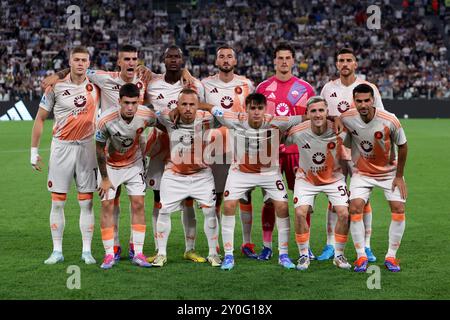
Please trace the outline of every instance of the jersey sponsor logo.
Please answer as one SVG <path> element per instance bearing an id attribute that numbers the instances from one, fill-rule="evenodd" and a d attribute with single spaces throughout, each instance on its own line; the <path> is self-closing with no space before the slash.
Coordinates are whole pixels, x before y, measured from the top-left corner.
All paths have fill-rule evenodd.
<path id="1" fill-rule="evenodd" d="M 346 101 L 345 100 L 338 103 L 337 108 L 340 113 L 344 113 L 346 111 L 350 108 L 350 104 Z"/>
<path id="2" fill-rule="evenodd" d="M 373 149 L 373 144 L 369 141 L 365 140 L 361 142 L 360 145 L 363 150 L 368 153 L 372 151 Z"/>
<path id="3" fill-rule="evenodd" d="M 65 90 L 62 95 L 62 96 L 66 96 L 70 95 L 70 94 L 69 90 Z"/>
<path id="4" fill-rule="evenodd" d="M 332 97 L 337 97 L 337 93 L 335 92 L 334 92 L 329 96 Z"/>
<path id="5" fill-rule="evenodd" d="M 241 94 L 243 90 L 242 89 L 240 86 L 236 86 L 234 90 L 236 94 Z"/>
<path id="6" fill-rule="evenodd" d="M 218 90 L 219 89 L 215 88 L 211 90 L 210 93 L 218 93 Z"/>
<path id="7" fill-rule="evenodd" d="M 325 154 L 321 153 L 322 152 L 319 152 L 315 153 L 312 157 L 312 161 L 317 165 L 319 165 L 325 162 L 326 157 Z"/>
<path id="8" fill-rule="evenodd" d="M 274 93 L 273 92 L 266 98 L 269 99 L 274 99 L 272 100 L 276 99 L 276 97 Z"/>
<path id="9" fill-rule="evenodd" d="M 92 92 L 94 88 L 92 84 L 88 83 L 85 88 L 87 88 L 85 89 L 89 92 Z"/>
<path id="10" fill-rule="evenodd" d="M 140 90 L 144 87 L 143 86 L 142 81 L 141 83 L 140 81 L 136 83 L 137 88 Z"/>
<path id="11" fill-rule="evenodd" d="M 276 108 L 276 112 L 278 115 L 285 116 L 289 114 L 289 107 L 286 103 L 282 102 L 278 104 L 277 104 Z"/>
<path id="12" fill-rule="evenodd" d="M 156 99 L 158 99 L 156 100 L 164 99 L 164 96 L 161 94 L 160 93 Z"/>
<path id="13" fill-rule="evenodd" d="M 331 150 L 334 149 L 335 149 L 336 145 L 334 142 L 330 142 L 327 144 L 327 148 Z"/>
<path id="14" fill-rule="evenodd" d="M 381 131 L 377 131 L 376 133 L 375 131 L 374 137 L 379 140 L 383 138 L 383 133 Z"/>
<path id="15" fill-rule="evenodd" d="M 126 148 L 130 147 L 133 143 L 134 140 L 130 138 L 124 138 L 126 139 L 122 140 L 122 143 L 121 143 L 124 148 Z"/>
<path id="16" fill-rule="evenodd" d="M 87 100 L 85 96 L 81 95 L 74 98 L 74 105 L 79 108 L 84 107 L 86 104 Z"/>
<path id="17" fill-rule="evenodd" d="M 177 107 L 177 100 L 172 100 L 168 103 L 167 107 L 171 110 Z"/>
<path id="18" fill-rule="evenodd" d="M 121 87 L 122 86 L 118 84 L 114 86 L 113 85 L 112 90 L 114 90 L 119 91 Z"/>
<path id="19" fill-rule="evenodd" d="M 302 149 L 311 149 L 311 148 L 308 142 L 307 145 L 306 143 L 303 147 L 302 145 Z"/>
<path id="20" fill-rule="evenodd" d="M 180 136 L 179 140 L 183 145 L 188 146 L 192 145 L 194 142 L 194 138 L 193 136 L 189 134 L 185 134 L 185 135 Z"/>
<path id="21" fill-rule="evenodd" d="M 228 109 L 232 107 L 234 102 L 232 98 L 228 96 L 224 96 L 221 100 L 221 105 L 224 109 Z"/>

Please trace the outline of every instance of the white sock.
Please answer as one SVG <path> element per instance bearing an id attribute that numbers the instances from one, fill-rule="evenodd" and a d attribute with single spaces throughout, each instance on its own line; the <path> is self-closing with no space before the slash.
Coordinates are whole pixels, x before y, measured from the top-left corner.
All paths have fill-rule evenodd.
<path id="1" fill-rule="evenodd" d="M 152 225 L 154 242 L 155 246 L 155 250 L 159 249 L 158 248 L 157 238 L 156 235 L 157 235 L 156 231 L 157 221 L 159 214 L 160 206 L 161 206 L 160 202 L 155 202 L 154 204 L 152 216 Z"/>
<path id="2" fill-rule="evenodd" d="M 207 238 L 208 245 L 209 249 L 209 255 L 212 255 L 217 254 L 217 248 L 216 250 L 217 240 L 217 234 L 218 222 L 216 214 L 215 209 L 214 207 L 210 208 L 202 208 L 204 215 L 204 231 Z"/>
<path id="3" fill-rule="evenodd" d="M 158 250 L 158 254 L 165 255 L 167 255 L 167 246 L 168 238 L 170 234 L 171 230 L 171 221 L 170 214 L 168 213 L 160 213 L 158 217 L 157 224 L 157 236 Z"/>
<path id="4" fill-rule="evenodd" d="M 371 238 L 372 218 L 372 212 L 368 212 L 363 214 L 363 220 L 365 231 L 365 247 L 366 247 L 370 248 L 371 244 L 370 243 Z"/>
<path id="5" fill-rule="evenodd" d="M 63 236 L 65 224 L 65 220 L 64 211 L 65 201 L 52 201 L 52 206 L 50 214 L 50 222 L 51 232 L 53 243 L 53 251 L 58 251 L 62 252 L 62 246 Z"/>
<path id="6" fill-rule="evenodd" d="M 391 222 L 389 230 L 389 245 L 388 252 L 385 258 L 390 257 L 396 257 L 396 254 L 401 242 L 402 237 L 404 233 L 405 227 L 405 215 L 403 214 L 399 214 L 393 213 Z"/>
<path id="7" fill-rule="evenodd" d="M 93 199 L 87 200 L 79 200 L 80 212 L 79 224 L 82 237 L 83 247 L 82 252 L 91 252 L 91 244 L 93 236 L 95 220 L 93 209 Z"/>
<path id="8" fill-rule="evenodd" d="M 120 209 L 120 205 L 114 205 L 113 213 L 114 225 L 114 246 L 120 246 L 119 231 L 119 223 Z"/>
<path id="9" fill-rule="evenodd" d="M 222 217 L 222 236 L 225 255 L 233 255 L 234 247 L 234 237 L 235 221 L 235 217 L 234 215 L 230 216 L 224 215 Z"/>
<path id="10" fill-rule="evenodd" d="M 286 254 L 288 253 L 288 245 L 290 233 L 290 221 L 289 217 L 282 218 L 276 217 L 276 222 L 278 233 L 278 243 L 279 255 Z"/>
<path id="11" fill-rule="evenodd" d="M 358 259 L 361 257 L 366 257 L 364 239 L 364 225 L 362 219 L 362 214 L 359 215 L 359 217 L 354 218 L 352 214 L 350 225 L 350 230 L 354 244 Z"/>
<path id="12" fill-rule="evenodd" d="M 132 227 L 132 236 L 135 255 L 142 254 L 145 237 L 145 235 L 146 225 L 137 224 L 133 224 Z"/>
<path id="13" fill-rule="evenodd" d="M 195 211 L 193 207 L 183 205 L 182 212 L 182 220 L 185 237 L 185 244 L 186 252 L 194 249 L 195 247 L 196 229 L 196 224 Z"/>
<path id="14" fill-rule="evenodd" d="M 114 255 L 114 235 L 113 237 L 114 231 L 114 227 L 109 227 L 111 228 L 101 228 L 102 242 L 105 250 L 105 254 L 108 255 Z"/>
<path id="15" fill-rule="evenodd" d="M 251 235 L 252 225 L 253 216 L 251 211 L 246 211 L 241 205 L 240 208 L 240 216 L 242 228 L 243 244 L 250 243 L 252 243 L 251 239 Z"/>
<path id="16" fill-rule="evenodd" d="M 335 244 L 335 227 L 337 223 L 338 218 L 337 213 L 332 211 L 332 209 L 328 209 L 327 216 L 327 245 L 331 245 L 334 246 Z"/>

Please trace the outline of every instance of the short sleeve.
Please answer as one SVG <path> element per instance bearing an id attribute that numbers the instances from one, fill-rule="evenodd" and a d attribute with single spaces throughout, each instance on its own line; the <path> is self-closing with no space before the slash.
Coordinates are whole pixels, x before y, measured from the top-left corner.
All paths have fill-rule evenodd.
<path id="1" fill-rule="evenodd" d="M 40 102 L 39 107 L 42 108 L 47 111 L 50 112 L 52 111 L 55 103 L 55 95 L 53 86 L 49 86 L 45 91 L 45 92 L 42 97 Z"/>

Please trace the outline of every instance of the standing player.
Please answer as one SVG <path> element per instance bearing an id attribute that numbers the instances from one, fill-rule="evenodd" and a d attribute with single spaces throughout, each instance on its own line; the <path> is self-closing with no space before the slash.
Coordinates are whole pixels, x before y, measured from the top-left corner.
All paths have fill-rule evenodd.
<path id="1" fill-rule="evenodd" d="M 220 73 L 202 80 L 205 92 L 205 102 L 216 106 L 220 106 L 225 109 L 234 112 L 245 112 L 245 98 L 254 91 L 254 86 L 251 80 L 235 74 L 234 69 L 237 64 L 236 54 L 233 48 L 225 45 L 218 48 L 216 52 L 216 64 Z M 251 240 L 252 214 L 252 207 L 251 202 L 246 202 L 241 199 L 240 204 L 240 214 L 242 226 L 243 240 L 243 244 L 241 248 L 242 253 L 248 257 L 256 259 L 257 255 L 254 250 L 254 245 Z M 216 213 L 220 223 L 220 209 L 222 201 L 224 188 L 230 165 L 227 161 L 229 157 L 224 153 L 223 158 L 223 162 L 219 164 L 213 163 L 211 167 L 214 177 L 217 198 L 216 203 Z M 224 126 L 216 130 L 218 134 L 222 134 L 222 140 L 224 144 L 223 150 L 227 150 L 228 143 L 228 129 Z"/>
<path id="2" fill-rule="evenodd" d="M 233 245 L 234 241 L 235 217 L 235 210 L 240 199 L 245 198 L 247 193 L 256 187 L 261 187 L 265 193 L 264 202 L 271 200 L 275 208 L 278 233 L 279 264 L 288 269 L 296 268 L 288 256 L 288 247 L 290 227 L 288 204 L 288 197 L 279 168 L 278 150 L 279 144 L 279 131 L 285 132 L 295 125 L 299 124 L 302 120 L 301 116 L 295 117 L 275 116 L 266 114 L 267 101 L 264 95 L 256 93 L 247 96 L 245 103 L 246 107 L 246 113 L 235 113 L 216 106 L 206 105 L 201 107 L 211 112 L 222 125 L 227 126 L 231 135 L 235 150 L 233 162 L 230 168 L 225 186 L 224 199 L 224 213 L 222 217 L 222 233 L 225 255 L 221 268 L 228 271 L 234 267 Z"/>
<path id="3" fill-rule="evenodd" d="M 358 85 L 362 83 L 370 85 L 374 91 L 374 107 L 384 110 L 380 94 L 376 86 L 356 76 L 355 71 L 357 68 L 356 56 L 351 48 L 344 48 L 338 51 L 336 58 L 336 67 L 339 72 L 339 78 L 329 82 L 322 88 L 321 96 L 328 102 L 329 116 L 337 117 L 354 106 L 353 97 L 353 89 Z M 334 255 L 334 230 L 337 220 L 337 216 L 330 204 L 327 213 L 327 244 L 324 248 L 321 255 L 316 259 L 321 260 L 331 259 Z M 372 219 L 372 211 L 369 201 L 364 208 L 364 213 L 363 217 L 365 232 L 365 249 L 369 262 L 373 262 L 377 259 L 372 253 L 370 244 Z M 343 160 L 345 164 L 343 171 L 345 176 L 351 175 L 351 157 L 350 150 L 344 147 L 343 154 Z"/>
<path id="4" fill-rule="evenodd" d="M 133 247 L 135 252 L 132 263 L 142 267 L 151 267 L 142 252 L 144 243 L 146 226 L 144 208 L 145 193 L 146 187 L 144 173 L 143 155 L 140 145 L 140 136 L 146 128 L 156 124 L 156 117 L 154 113 L 143 106 L 139 105 L 139 98 L 140 94 L 138 86 L 131 83 L 122 85 L 119 92 L 119 100 L 120 108 L 110 108 L 102 114 L 98 121 L 96 137 L 98 166 L 102 179 L 99 189 L 99 193 L 102 200 L 101 230 L 103 243 L 105 250 L 105 258 L 100 268 L 109 269 L 115 264 L 114 253 L 114 221 L 113 216 L 116 188 L 121 185 L 125 185 L 130 199 L 132 219 L 131 218 Z"/>
<path id="5" fill-rule="evenodd" d="M 368 262 L 364 244 L 364 226 L 362 220 L 364 206 L 367 202 L 373 187 L 379 187 L 383 189 L 392 213 L 392 218 L 389 230 L 389 245 L 385 260 L 385 266 L 392 272 L 400 271 L 400 266 L 396 257 L 396 253 L 399 247 L 405 228 L 405 203 L 407 195 L 406 185 L 403 174 L 407 156 L 407 142 L 405 134 L 398 119 L 394 114 L 375 108 L 374 103 L 374 90 L 369 84 L 360 84 L 353 89 L 353 97 L 357 109 L 352 109 L 341 115 L 342 122 L 347 129 L 348 133 L 345 143 L 347 147 L 351 147 L 353 166 L 353 173 L 350 184 L 350 208 L 351 222 L 350 227 L 357 254 L 357 260 L 355 264 L 355 272 L 366 272 Z M 398 163 L 391 161 L 393 145 L 398 145 Z"/>
<path id="6" fill-rule="evenodd" d="M 163 56 L 166 69 L 165 73 L 161 75 L 153 75 L 147 90 L 148 97 L 156 112 L 162 112 L 167 110 L 171 110 L 176 107 L 179 94 L 184 87 L 182 76 L 183 56 L 181 49 L 174 45 L 167 48 Z M 163 136 L 156 144 L 154 148 L 159 149 L 151 159 L 146 173 L 147 185 L 153 189 L 154 195 L 153 220 L 153 230 L 156 246 L 156 224 L 161 206 L 160 197 L 160 184 L 162 175 L 164 171 L 164 167 L 169 151 L 168 146 L 160 143 L 168 140 L 167 136 Z M 205 258 L 198 255 L 195 251 L 195 244 L 196 226 L 195 211 L 193 207 L 193 201 L 191 199 L 184 201 L 183 208 L 182 218 L 185 235 L 186 252 L 184 258 L 196 262 L 206 262 Z M 203 85 L 198 80 L 194 79 L 191 86 L 197 92 L 200 97 L 204 97 Z M 149 258 L 149 262 L 152 262 L 156 255 Z"/>
<path id="7" fill-rule="evenodd" d="M 299 160 L 299 167 L 297 171 L 294 193 L 296 241 L 298 245 L 300 254 L 298 260 L 297 269 L 302 270 L 308 269 L 310 262 L 308 253 L 310 229 L 306 221 L 306 217 L 310 207 L 313 207 L 315 198 L 319 193 L 324 192 L 334 207 L 339 218 L 336 225 L 336 249 L 333 263 L 338 267 L 344 269 L 350 269 L 351 265 L 347 261 L 344 255 L 344 249 L 347 241 L 349 228 L 348 219 L 348 194 L 345 179 L 340 164 L 344 134 L 337 136 L 333 123 L 327 119 L 328 113 L 326 100 L 319 96 L 314 96 L 308 100 L 307 105 L 308 121 L 289 129 L 286 145 L 295 144 L 302 149 L 302 154 Z"/>
<path id="8" fill-rule="evenodd" d="M 275 50 L 274 64 L 276 74 L 258 85 L 256 92 L 261 93 L 267 97 L 267 113 L 279 116 L 283 116 L 304 115 L 306 111 L 306 104 L 308 99 L 314 95 L 314 89 L 309 83 L 293 76 L 292 71 L 294 64 L 295 51 L 289 44 L 283 43 L 277 46 Z M 295 144 L 289 147 L 280 144 L 280 165 L 282 174 L 285 173 L 289 190 L 294 190 L 295 178 L 295 172 L 298 167 L 299 150 Z M 272 237 L 275 219 L 274 209 L 271 203 L 267 203 L 263 206 L 262 213 L 263 235 L 263 250 L 257 258 L 261 260 L 268 260 L 272 255 Z M 310 259 L 314 259 L 314 256 L 310 250 Z M 308 224 L 310 219 L 308 213 Z"/>
<path id="9" fill-rule="evenodd" d="M 48 189 L 51 193 L 52 205 L 50 216 L 50 225 L 53 242 L 53 252 L 44 264 L 53 264 L 64 261 L 62 250 L 62 243 L 65 224 L 64 209 L 66 199 L 72 180 L 75 179 L 78 192 L 78 199 L 80 207 L 80 228 L 82 235 L 83 246 L 81 259 L 87 264 L 95 264 L 96 262 L 91 253 L 91 243 L 94 229 L 93 194 L 97 186 L 97 167 L 95 157 L 95 147 L 93 143 L 93 138 L 95 130 L 95 121 L 99 104 L 100 93 L 97 87 L 86 78 L 86 71 L 90 64 L 89 53 L 85 47 L 76 47 L 71 51 L 69 60 L 70 72 L 66 77 L 46 89 L 41 101 L 32 132 L 31 147 L 31 164 L 35 170 L 41 171 L 40 157 L 38 151 L 45 120 L 52 110 L 55 117 L 49 163 L 48 181 L 47 183 Z"/>
<path id="10" fill-rule="evenodd" d="M 214 180 L 211 170 L 203 160 L 204 133 L 214 125 L 214 119 L 211 114 L 198 110 L 199 98 L 195 90 L 187 88 L 182 90 L 177 98 L 177 109 L 180 119 L 174 124 L 170 119 L 168 109 L 158 113 L 158 119 L 167 129 L 170 139 L 170 157 L 161 180 L 161 208 L 157 219 L 156 230 L 158 249 L 158 253 L 152 265 L 162 267 L 167 261 L 167 243 L 171 230 L 171 220 L 170 215 L 181 208 L 181 203 L 189 197 L 199 202 L 205 215 L 204 224 L 204 231 L 207 237 L 209 252 L 207 259 L 213 267 L 221 266 L 221 261 L 216 251 L 218 225 L 214 207 L 215 203 Z"/>

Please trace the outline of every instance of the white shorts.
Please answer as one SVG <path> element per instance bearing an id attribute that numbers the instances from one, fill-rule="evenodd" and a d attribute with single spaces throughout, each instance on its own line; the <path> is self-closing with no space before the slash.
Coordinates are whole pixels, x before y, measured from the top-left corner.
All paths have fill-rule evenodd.
<path id="1" fill-rule="evenodd" d="M 115 168 L 107 165 L 107 170 L 108 176 L 111 182 L 115 188 L 115 190 L 110 189 L 108 193 L 108 200 L 111 200 L 115 198 L 118 187 L 123 184 L 126 188 L 128 196 L 145 196 L 146 187 L 144 171 L 142 161 L 136 161 L 132 166 L 124 168 Z M 107 200 L 103 196 L 102 201 Z"/>
<path id="2" fill-rule="evenodd" d="M 215 207 L 216 196 L 214 190 L 214 180 L 210 167 L 201 172 L 191 175 L 183 175 L 175 173 L 170 170 L 165 171 L 162 177 L 161 182 L 160 196 L 161 206 L 160 213 L 171 213 L 180 210 L 182 202 L 187 198 L 190 197 L 197 201 L 201 206 L 208 207 Z"/>
<path id="3" fill-rule="evenodd" d="M 215 192 L 218 193 L 223 193 L 225 189 L 225 186 L 230 166 L 230 164 L 213 164 L 210 166 L 214 177 L 215 185 Z"/>
<path id="4" fill-rule="evenodd" d="M 363 199 L 367 203 L 371 193 L 373 187 L 379 187 L 384 190 L 385 198 L 389 201 L 407 202 L 403 199 L 402 199 L 399 188 L 395 188 L 392 192 L 392 185 L 394 177 L 382 180 L 379 180 L 369 177 L 358 174 L 353 174 L 351 178 L 350 185 L 350 200 L 358 198 Z"/>
<path id="5" fill-rule="evenodd" d="M 317 186 L 312 184 L 307 181 L 303 179 L 296 179 L 295 183 L 294 192 L 294 208 L 304 205 L 314 206 L 315 196 L 322 192 L 324 192 L 333 206 L 348 206 L 348 192 L 344 177 L 342 179 L 330 184 Z"/>
<path id="6" fill-rule="evenodd" d="M 147 169 L 146 174 L 146 179 L 147 187 L 152 189 L 155 190 L 160 190 L 161 180 L 164 170 L 165 164 L 163 160 L 156 158 L 152 159 L 150 159 Z"/>
<path id="7" fill-rule="evenodd" d="M 262 188 L 264 192 L 264 201 L 271 199 L 277 201 L 288 201 L 288 196 L 285 185 L 281 176 L 279 173 L 271 175 L 264 175 L 252 173 L 246 173 L 236 170 L 230 169 L 228 175 L 225 187 L 224 196 L 224 200 L 235 200 L 242 199 L 247 200 L 246 192 L 253 189 L 256 187 Z"/>
<path id="8" fill-rule="evenodd" d="M 48 170 L 48 177 L 47 184 L 49 192 L 62 193 L 68 193 L 73 179 L 74 178 L 78 192 L 85 193 L 95 192 L 97 187 L 97 164 L 95 146 L 93 139 L 89 139 L 82 142 L 68 142 L 52 139 Z"/>

